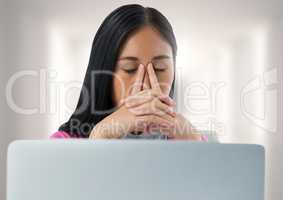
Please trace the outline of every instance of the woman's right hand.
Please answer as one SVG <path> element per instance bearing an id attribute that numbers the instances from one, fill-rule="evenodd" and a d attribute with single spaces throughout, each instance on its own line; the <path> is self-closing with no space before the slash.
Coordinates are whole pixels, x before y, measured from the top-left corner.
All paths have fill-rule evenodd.
<path id="1" fill-rule="evenodd" d="M 131 132 L 143 132 L 147 134 L 149 127 L 153 127 L 157 130 L 162 132 L 164 130 L 169 129 L 174 126 L 174 119 L 176 115 L 174 111 L 175 102 L 168 96 L 164 95 L 161 90 L 157 79 L 154 73 L 155 73 L 152 64 L 150 63 L 147 69 L 151 87 L 150 89 L 142 89 L 144 77 L 146 73 L 144 65 L 140 65 L 137 73 L 137 77 L 130 94 L 122 103 L 117 110 L 105 118 L 96 125 L 92 131 L 90 135 L 90 139 L 109 138 L 120 138 L 127 134 Z"/>

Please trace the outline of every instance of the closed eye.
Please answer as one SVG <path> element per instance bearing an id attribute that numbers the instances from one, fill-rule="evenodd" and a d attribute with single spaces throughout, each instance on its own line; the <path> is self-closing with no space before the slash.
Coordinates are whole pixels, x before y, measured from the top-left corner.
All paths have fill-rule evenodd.
<path id="1" fill-rule="evenodd" d="M 155 69 L 157 68 L 153 69 L 158 72 L 162 72 L 166 70 L 166 68 L 162 69 Z"/>
<path id="2" fill-rule="evenodd" d="M 165 62 L 155 62 L 154 65 L 154 70 L 158 72 L 166 71 L 168 68 L 168 64 Z"/>
<path id="3" fill-rule="evenodd" d="M 134 74 L 137 70 L 137 68 L 133 68 L 135 69 L 124 69 L 125 72 L 129 74 Z M 157 72 L 162 72 L 166 70 L 166 68 L 162 69 L 153 69 Z"/>
<path id="4" fill-rule="evenodd" d="M 132 68 L 134 69 L 124 69 L 125 72 L 129 74 L 134 74 L 137 70 L 137 68 Z"/>

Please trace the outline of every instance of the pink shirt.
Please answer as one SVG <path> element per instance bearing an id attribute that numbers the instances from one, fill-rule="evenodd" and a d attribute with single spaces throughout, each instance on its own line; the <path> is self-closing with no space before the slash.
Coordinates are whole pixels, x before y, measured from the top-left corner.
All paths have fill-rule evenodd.
<path id="1" fill-rule="evenodd" d="M 67 138 L 72 138 L 69 134 L 63 131 L 58 131 L 54 133 L 49 137 L 52 138 L 64 138 L 62 139 Z"/>
<path id="2" fill-rule="evenodd" d="M 78 137 L 74 137 L 70 136 L 67 132 L 62 131 L 58 131 L 54 133 L 49 137 L 52 139 L 65 139 L 76 138 L 80 138 Z M 201 135 L 201 141 L 207 142 L 208 140 L 207 136 L 205 135 Z"/>

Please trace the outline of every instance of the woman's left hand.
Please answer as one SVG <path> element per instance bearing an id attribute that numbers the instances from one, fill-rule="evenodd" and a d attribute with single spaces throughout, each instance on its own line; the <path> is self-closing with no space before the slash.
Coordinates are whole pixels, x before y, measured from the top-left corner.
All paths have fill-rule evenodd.
<path id="1" fill-rule="evenodd" d="M 165 135 L 166 135 L 170 138 L 168 139 L 183 140 L 201 140 L 201 136 L 195 129 L 189 121 L 182 114 L 178 113 L 176 113 L 174 117 L 167 117 L 166 119 L 171 121 L 172 126 L 167 126 L 167 127 L 155 125 L 150 125 L 146 128 L 149 133 L 152 132 L 160 132 Z M 162 93 L 158 80 L 154 71 L 152 65 L 149 65 L 147 69 L 148 69 L 148 74 L 150 83 L 150 87 L 151 87 L 149 91 L 153 90 L 154 92 L 158 94 L 159 98 Z M 161 100 L 163 99 L 164 103 L 170 104 L 175 103 L 169 96 L 166 96 L 162 95 L 164 96 Z M 140 106 L 134 106 L 136 111 L 137 110 L 144 111 L 145 113 L 139 113 L 146 115 L 146 110 L 148 110 L 141 106 L 143 105 L 138 105 Z M 131 104 L 129 100 L 127 104 Z M 150 107 L 154 108 L 154 104 Z M 138 107 L 142 108 L 143 109 L 138 109 Z M 136 114 L 135 111 L 134 114 Z M 166 115 L 166 113 L 163 114 Z"/>

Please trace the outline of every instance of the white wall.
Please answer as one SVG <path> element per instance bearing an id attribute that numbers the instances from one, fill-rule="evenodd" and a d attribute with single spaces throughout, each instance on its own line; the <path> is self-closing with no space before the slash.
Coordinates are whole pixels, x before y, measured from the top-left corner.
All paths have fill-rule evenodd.
<path id="1" fill-rule="evenodd" d="M 269 185 L 268 189 L 269 199 L 281 199 L 283 195 L 282 189 L 283 181 L 282 175 L 283 163 L 282 157 L 283 149 L 282 145 L 283 137 L 283 123 L 282 125 L 283 119 L 283 104 L 282 106 L 283 98 L 283 59 L 282 55 L 283 49 L 283 42 L 282 38 L 283 32 L 283 17 L 279 18 L 275 18 L 271 24 L 270 37 L 269 36 L 270 42 L 268 47 L 269 57 L 269 62 L 268 60 L 269 65 L 277 67 L 278 71 L 278 81 L 277 85 L 278 93 L 278 131 L 275 133 L 270 135 L 266 139 L 268 146 L 267 156 L 268 154 L 267 161 L 267 172 L 268 180 L 267 185 Z"/>
<path id="2" fill-rule="evenodd" d="M 0 113 L 1 111 L 0 118 L 0 199 L 4 199 L 5 197 L 5 172 L 6 154 L 6 150 L 7 142 L 5 130 L 5 109 L 4 100 L 5 100 L 3 92 L 5 71 L 5 64 L 4 57 L 5 59 L 4 52 L 4 24 L 5 20 L 4 3 L 3 1 L 0 1 L 0 92 Z"/>
<path id="3" fill-rule="evenodd" d="M 208 1 L 176 1 L 172 2 L 148 1 L 143 1 L 144 5 L 148 5 L 160 9 L 170 20 L 176 33 L 179 46 L 177 63 L 179 72 L 181 72 L 179 87 L 182 87 L 178 96 L 182 103 L 188 103 L 185 92 L 188 85 L 193 81 L 209 88 L 213 83 L 224 84 L 216 95 L 215 110 L 210 111 L 211 101 L 201 101 L 194 105 L 195 110 L 190 110 L 184 105 L 179 108 L 199 125 L 207 125 L 207 118 L 218 121 L 222 129 L 220 138 L 222 142 L 255 143 L 265 145 L 267 152 L 267 191 L 266 196 L 268 200 L 280 200 L 283 195 L 281 188 L 283 177 L 280 170 L 283 164 L 280 154 L 283 150 L 282 138 L 280 134 L 283 130 L 282 121 L 282 94 L 283 86 L 282 81 L 283 75 L 282 71 L 283 63 L 282 59 L 283 11 L 282 2 L 278 0 L 265 1 L 261 0 L 254 0 L 247 2 L 243 0 L 235 0 L 214 2 Z M 7 25 L 4 31 L 0 29 L 0 61 L 1 94 L 0 109 L 0 142 L 1 146 L 0 175 L 0 199 L 4 199 L 5 182 L 4 175 L 6 147 L 10 141 L 17 139 L 32 139 L 45 138 L 57 129 L 69 116 L 77 101 L 80 85 L 83 79 L 87 64 L 93 37 L 98 27 L 106 15 L 118 6 L 121 2 L 104 1 L 103 5 L 98 1 L 88 0 L 83 2 L 62 0 L 61 1 L 9 0 L 3 12 L 4 6 L 0 5 L 0 22 L 5 21 Z M 278 108 L 274 109 L 277 105 L 276 96 L 264 101 L 270 97 L 261 90 L 253 96 L 246 102 L 249 110 L 245 110 L 241 106 L 241 94 L 251 80 L 258 77 L 262 77 L 272 69 L 277 69 L 279 84 L 266 88 L 269 92 L 274 89 L 278 90 Z M 4 89 L 9 79 L 20 71 L 37 73 L 37 76 L 27 76 L 16 82 L 13 89 L 14 101 L 20 106 L 26 108 L 41 108 L 40 112 L 30 115 L 19 114 L 6 104 L 4 94 Z M 260 117 L 249 118 L 249 111 L 261 116 L 265 108 L 272 113 L 267 116 L 265 121 L 260 121 Z M 47 75 L 47 86 L 39 82 L 39 72 Z M 195 113 L 199 108 L 206 109 L 205 113 L 199 114 Z M 4 46 L 1 39 L 4 33 L 7 33 Z M 55 88 L 60 91 L 60 95 L 54 95 Z M 277 129 L 273 130 L 277 121 L 279 125 Z M 69 94 L 64 94 L 69 87 Z M 5 48 L 5 55 L 1 52 Z"/>

